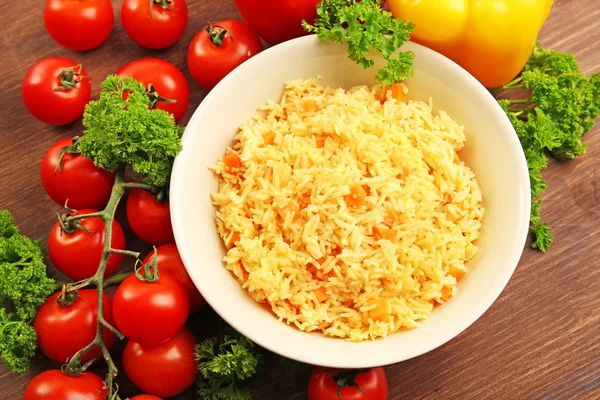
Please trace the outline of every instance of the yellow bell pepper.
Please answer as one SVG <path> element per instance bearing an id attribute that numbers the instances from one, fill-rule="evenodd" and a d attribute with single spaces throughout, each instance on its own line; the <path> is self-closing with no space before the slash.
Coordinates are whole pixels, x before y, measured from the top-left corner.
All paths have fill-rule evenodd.
<path id="1" fill-rule="evenodd" d="M 552 7 L 553 0 L 388 0 L 389 8 L 395 17 L 415 23 L 415 29 L 412 35 L 412 40 L 440 52 L 455 61 L 477 78 L 485 87 L 492 88 L 502 86 L 517 76 L 524 66 L 535 45 L 538 34 Z"/>

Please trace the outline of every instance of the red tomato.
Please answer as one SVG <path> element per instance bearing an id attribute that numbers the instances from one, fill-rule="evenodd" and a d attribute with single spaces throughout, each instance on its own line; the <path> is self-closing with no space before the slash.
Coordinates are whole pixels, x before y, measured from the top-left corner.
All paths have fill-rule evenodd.
<path id="1" fill-rule="evenodd" d="M 205 302 L 198 290 L 191 279 L 183 263 L 175 244 L 171 243 L 160 246 L 156 248 L 157 258 L 159 273 L 168 273 L 174 276 L 184 287 L 188 296 L 190 313 L 191 314 L 199 310 Z M 147 264 L 151 263 L 155 253 L 153 249 L 143 260 L 143 264 Z"/>
<path id="2" fill-rule="evenodd" d="M 90 81 L 82 67 L 75 62 L 66 58 L 58 57 L 51 57 L 40 60 L 30 68 L 25 76 L 22 86 L 22 96 L 25 106 L 34 117 L 43 122 L 54 125 L 65 125 L 73 122 L 83 115 L 84 109 L 91 97 Z"/>
<path id="3" fill-rule="evenodd" d="M 46 0 L 44 11 L 44 22 L 47 30 L 53 39 L 61 45 L 72 50 L 83 51 L 97 47 L 107 39 L 112 29 L 114 17 L 112 5 L 110 0 Z"/>
<path id="4" fill-rule="evenodd" d="M 194 355 L 194 348 L 197 343 L 189 329 L 183 328 L 176 336 L 169 341 L 158 346 L 144 347 L 132 341 L 128 342 L 124 350 L 122 361 L 125 372 L 133 384 L 145 392 L 162 397 L 173 397 L 188 389 L 193 383 L 197 375 L 197 365 Z"/>
<path id="5" fill-rule="evenodd" d="M 65 152 L 59 162 L 61 150 L 71 145 L 73 138 L 67 138 L 57 142 L 47 151 L 41 163 L 40 171 L 42 184 L 51 199 L 61 206 L 67 205 L 75 209 L 86 208 L 104 208 L 110 197 L 115 178 L 115 174 L 100 168 L 96 167 L 92 161 L 79 154 L 69 154 Z"/>
<path id="6" fill-rule="evenodd" d="M 353 371 L 349 370 L 340 371 L 337 369 L 331 369 L 319 367 L 315 367 L 310 378 L 308 389 L 308 400 L 339 400 L 340 398 L 344 400 L 388 400 L 388 385 L 385 370 L 381 367 L 373 368 L 363 373 L 359 373 L 354 379 Z M 340 387 L 342 387 L 341 391 L 337 394 Z"/>
<path id="7" fill-rule="evenodd" d="M 164 400 L 156 396 L 146 394 L 142 394 L 130 398 L 129 400 Z"/>
<path id="8" fill-rule="evenodd" d="M 58 222 L 53 226 L 48 239 L 48 255 L 55 267 L 68 277 L 76 281 L 82 280 L 93 276 L 96 272 L 100 263 L 105 239 L 105 225 L 100 217 L 82 219 L 81 223 L 89 232 L 79 229 L 72 233 L 67 233 L 62 230 Z M 115 220 L 113 221 L 111 248 L 116 249 L 126 249 L 126 244 L 125 234 L 119 223 Z M 124 255 L 114 254 L 109 257 L 104 277 L 112 275 L 122 261 Z M 81 209 L 78 214 L 86 214 L 99 212 L 93 209 Z"/>
<path id="9" fill-rule="evenodd" d="M 87 289 L 78 291 L 78 296 L 71 305 L 65 306 L 60 305 L 57 300 L 61 292 L 50 296 L 40 308 L 34 319 L 34 327 L 37 334 L 37 341 L 40 348 L 45 355 L 55 362 L 63 364 L 77 352 L 92 342 L 96 336 L 98 297 L 96 290 Z M 103 312 L 105 320 L 112 325 L 114 325 L 112 313 L 112 299 L 107 295 L 103 293 Z M 105 328 L 103 332 L 104 341 L 109 349 L 116 342 L 116 336 Z M 101 355 L 100 348 L 94 348 L 84 355 L 82 359 L 83 364 Z"/>
<path id="10" fill-rule="evenodd" d="M 276 44 L 307 34 L 302 27 L 303 20 L 313 23 L 316 16 L 316 6 L 322 0 L 234 0 L 243 17 L 254 30 L 269 43 Z"/>
<path id="11" fill-rule="evenodd" d="M 125 279 L 118 288 L 114 296 L 113 305 L 113 314 L 118 329 L 129 339 L 146 346 L 151 346 L 163 343 L 174 337 L 184 325 L 188 315 L 189 303 L 185 289 L 181 283 L 173 276 L 159 271 L 159 277 L 157 281 L 144 281 L 134 274 Z M 143 274 L 143 269 L 139 272 Z"/>
<path id="12" fill-rule="evenodd" d="M 121 18 L 123 26 L 126 32 L 135 42 L 144 47 L 152 49 L 162 49 L 170 46 L 177 42 L 183 34 L 186 28 L 188 19 L 188 10 L 185 0 L 125 0 L 122 6 L 121 13 Z"/>
<path id="13" fill-rule="evenodd" d="M 189 96 L 189 90 L 187 82 L 184 76 L 180 70 L 172 64 L 164 60 L 153 58 L 146 58 L 130 62 L 117 71 L 117 75 L 125 77 L 132 77 L 147 87 L 152 84 L 155 91 L 155 95 L 168 100 L 167 102 L 162 101 L 158 98 L 152 100 L 151 108 L 157 108 L 173 114 L 176 122 L 180 121 L 187 111 Z M 143 2 L 147 5 L 147 1 Z"/>
<path id="14" fill-rule="evenodd" d="M 213 87 L 230 72 L 245 61 L 263 50 L 263 46 L 258 37 L 246 23 L 236 20 L 223 20 L 207 26 L 194 37 L 189 47 L 187 57 L 188 67 L 192 76 L 202 87 L 209 89 Z"/>
<path id="15" fill-rule="evenodd" d="M 174 237 L 171 222 L 169 202 L 158 202 L 150 192 L 140 189 L 132 189 L 127 200 L 126 211 L 128 221 L 133 231 L 139 238 L 152 245 L 160 245 L 165 243 L 174 242 Z"/>
<path id="16" fill-rule="evenodd" d="M 108 395 L 108 391 L 104 388 L 104 383 L 101 377 L 91 372 L 85 372 L 76 377 L 72 377 L 65 375 L 61 370 L 49 370 L 41 373 L 32 379 L 26 388 L 22 400 L 105 400 Z"/>

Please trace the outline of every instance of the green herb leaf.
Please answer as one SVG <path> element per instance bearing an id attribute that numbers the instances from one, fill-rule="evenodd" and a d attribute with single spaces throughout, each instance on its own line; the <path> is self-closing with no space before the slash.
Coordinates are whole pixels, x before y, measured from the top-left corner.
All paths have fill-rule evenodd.
<path id="1" fill-rule="evenodd" d="M 78 151 L 91 160 L 100 167 L 113 172 L 130 164 L 134 172 L 138 173 L 146 184 L 158 187 L 168 187 L 173 162 L 181 147 L 181 136 L 184 129 L 176 124 L 172 115 L 162 110 L 148 108 L 149 98 L 143 85 L 131 78 L 125 78 L 111 75 L 102 83 L 99 101 L 91 101 L 86 107 L 83 122 L 85 128 L 84 134 L 77 143 Z"/>
<path id="2" fill-rule="evenodd" d="M 375 77 L 383 86 L 390 86 L 396 82 L 404 80 L 412 76 L 412 64 L 414 56 L 413 52 L 397 52 L 409 39 L 414 27 L 412 23 L 394 18 L 391 13 L 381 8 L 381 0 L 325 0 L 317 5 L 317 17 L 313 25 L 303 22 L 304 29 L 310 33 L 316 33 L 322 42 L 330 41 L 347 44 L 349 58 L 357 63 L 365 69 L 373 66 L 374 62 L 368 55 L 374 50 L 378 52 L 387 60 L 387 64 L 377 72 Z"/>
<path id="3" fill-rule="evenodd" d="M 263 366 L 263 358 L 253 343 L 232 329 L 228 329 L 222 341 L 212 338 L 204 341 L 196 347 L 195 355 L 199 365 L 198 394 L 207 400 L 251 400 L 250 391 L 243 386 L 246 381 L 259 373 Z"/>
<path id="4" fill-rule="evenodd" d="M 548 224 L 542 221 L 540 213 L 542 201 L 536 198 L 546 190 L 546 183 L 541 174 L 548 162 L 548 155 L 559 158 L 572 159 L 585 154 L 586 146 L 581 139 L 594 125 L 594 121 L 600 114 L 600 72 L 588 78 L 578 70 L 578 65 L 574 55 L 541 48 L 538 44 L 534 50 L 521 76 L 504 86 L 504 94 L 511 98 L 498 101 L 507 114 L 522 144 L 529 168 L 532 196 L 531 229 L 533 236 L 532 246 L 543 252 L 547 251 L 553 239 Z"/>
<path id="5" fill-rule="evenodd" d="M 43 262 L 44 256 L 40 241 L 34 241 L 20 234 L 10 213 L 5 210 L 0 210 L 0 351 L 4 364 L 14 372 L 23 373 L 27 371 L 30 361 L 35 354 L 36 344 L 36 334 L 31 324 L 38 308 L 54 290 L 54 281 L 47 276 L 46 267 Z"/>

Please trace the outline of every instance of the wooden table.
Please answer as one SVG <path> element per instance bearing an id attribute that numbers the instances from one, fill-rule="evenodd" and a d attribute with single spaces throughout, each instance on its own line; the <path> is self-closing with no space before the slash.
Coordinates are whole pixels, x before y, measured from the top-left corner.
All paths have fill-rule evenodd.
<path id="1" fill-rule="evenodd" d="M 390 387 L 390 399 L 600 399 L 600 277 L 598 235 L 600 223 L 600 198 L 597 193 L 600 175 L 600 129 L 596 128 L 587 138 L 588 154 L 579 160 L 562 163 L 553 161 L 545 173 L 549 186 L 543 211 L 553 230 L 556 240 L 547 255 L 527 249 L 516 272 L 504 292 L 487 313 L 465 332 L 447 344 L 425 355 L 387 368 Z M 0 154 L 0 207 L 10 209 L 24 233 L 33 237 L 46 237 L 59 209 L 45 194 L 38 174 L 39 162 L 49 146 L 60 138 L 80 134 L 80 122 L 61 129 L 42 124 L 29 115 L 21 100 L 20 86 L 26 71 L 35 61 L 48 56 L 65 56 L 82 63 L 91 77 L 95 96 L 103 78 L 127 62 L 144 57 L 158 57 L 171 61 L 185 73 L 191 88 L 190 106 L 184 124 L 206 94 L 191 78 L 186 67 L 186 49 L 192 37 L 206 22 L 227 18 L 240 18 L 232 0 L 188 0 L 190 16 L 188 28 L 183 38 L 170 49 L 158 52 L 140 48 L 125 35 L 118 17 L 122 0 L 113 0 L 117 17 L 110 39 L 98 49 L 84 53 L 71 52 L 55 44 L 44 29 L 41 0 L 21 0 L 4 4 L 0 13 L 1 37 L 0 122 L 2 120 Z M 574 53 L 587 74 L 600 71 L 600 0 L 558 0 L 539 38 L 545 46 Z M 254 399 L 305 399 L 310 366 L 301 366 L 296 371 L 283 370 L 274 364 L 254 386 Z M 40 355 L 29 373 L 18 377 L 0 365 L 0 400 L 19 400 L 28 381 L 42 370 L 57 367 Z M 190 325 L 201 338 L 216 320 L 209 309 L 190 320 Z M 138 393 L 121 374 L 121 392 L 125 397 Z M 179 399 L 196 399 L 195 391 L 191 389 Z"/>

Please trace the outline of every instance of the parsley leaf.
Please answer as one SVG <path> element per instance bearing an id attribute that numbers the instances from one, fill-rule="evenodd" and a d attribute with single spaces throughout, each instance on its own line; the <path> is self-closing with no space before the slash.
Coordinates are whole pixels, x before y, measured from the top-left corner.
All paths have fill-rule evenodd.
<path id="1" fill-rule="evenodd" d="M 0 215 L 0 351 L 4 364 L 13 371 L 19 373 L 26 372 L 33 357 L 37 346 L 36 341 L 36 334 L 31 324 L 38 308 L 54 290 L 54 281 L 47 276 L 46 267 L 43 262 L 44 256 L 40 241 L 34 241 L 20 234 L 9 211 L 1 210 Z"/>
<path id="2" fill-rule="evenodd" d="M 521 75 L 503 87 L 503 96 L 508 98 L 499 100 L 520 139 L 528 165 L 531 185 L 532 205 L 530 230 L 533 236 L 532 247 L 546 253 L 553 239 L 548 224 L 542 221 L 540 211 L 542 203 L 538 198 L 546 189 L 546 182 L 541 175 L 548 162 L 548 156 L 566 159 L 576 158 L 584 154 L 587 147 L 582 141 L 585 134 L 591 130 L 596 119 L 600 114 L 600 73 L 596 73 L 589 78 L 579 71 L 577 61 L 572 54 L 545 49 L 537 45 Z"/>
<path id="3" fill-rule="evenodd" d="M 365 69 L 374 66 L 374 60 L 368 57 L 373 50 L 379 52 L 388 63 L 376 73 L 375 77 L 383 86 L 390 86 L 394 83 L 408 78 L 413 75 L 412 66 L 414 56 L 413 52 L 397 52 L 408 41 L 415 26 L 409 22 L 394 18 L 390 12 L 382 9 L 380 0 L 325 0 L 317 5 L 317 17 L 313 25 L 303 22 L 304 29 L 310 33 L 316 33 L 322 42 L 331 41 L 348 45 L 347 51 L 349 58 Z"/>
<path id="4" fill-rule="evenodd" d="M 172 115 L 162 110 L 148 108 L 149 99 L 143 85 L 131 78 L 124 78 L 112 75 L 102 83 L 99 101 L 91 101 L 86 107 L 83 120 L 84 134 L 77 142 L 77 150 L 86 157 L 91 159 L 97 166 L 113 172 L 130 164 L 134 172 L 138 173 L 146 184 L 158 187 L 168 187 L 173 162 L 181 147 L 181 136 L 184 129 L 176 124 Z"/>
<path id="5" fill-rule="evenodd" d="M 251 400 L 250 391 L 243 386 L 244 382 L 257 374 L 262 370 L 263 358 L 253 343 L 229 327 L 222 340 L 215 338 L 208 339 L 196 346 L 195 355 L 199 365 L 198 394 L 207 400 Z"/>

